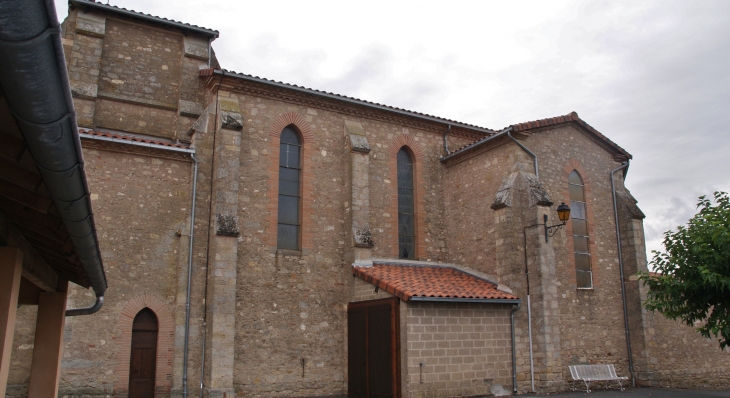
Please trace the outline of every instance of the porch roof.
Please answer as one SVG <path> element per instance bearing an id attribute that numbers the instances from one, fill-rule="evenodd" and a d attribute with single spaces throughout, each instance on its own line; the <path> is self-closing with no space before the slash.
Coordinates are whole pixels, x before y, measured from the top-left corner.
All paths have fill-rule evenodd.
<path id="1" fill-rule="evenodd" d="M 515 303 L 520 302 L 518 297 L 498 289 L 498 285 L 485 279 L 448 265 L 414 265 L 399 263 L 376 263 L 371 266 L 364 267 L 356 266 L 352 268 L 353 274 L 365 281 L 405 301 L 441 301 L 474 302 Z"/>

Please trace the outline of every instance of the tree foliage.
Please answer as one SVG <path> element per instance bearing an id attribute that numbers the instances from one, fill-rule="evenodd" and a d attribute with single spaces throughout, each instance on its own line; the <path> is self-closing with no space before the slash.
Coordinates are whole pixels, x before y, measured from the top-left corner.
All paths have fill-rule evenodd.
<path id="1" fill-rule="evenodd" d="M 639 279 L 650 288 L 645 305 L 647 309 L 659 312 L 671 319 L 680 320 L 687 325 L 695 327 L 704 337 L 718 337 L 722 349 L 730 344 L 730 198 L 726 192 L 714 192 L 714 203 L 705 196 L 700 197 L 698 205 L 699 212 L 684 226 L 680 226 L 676 232 L 669 231 L 664 234 L 663 244 L 665 252 L 652 251 L 654 256 L 651 262 L 657 274 L 642 273 Z"/>

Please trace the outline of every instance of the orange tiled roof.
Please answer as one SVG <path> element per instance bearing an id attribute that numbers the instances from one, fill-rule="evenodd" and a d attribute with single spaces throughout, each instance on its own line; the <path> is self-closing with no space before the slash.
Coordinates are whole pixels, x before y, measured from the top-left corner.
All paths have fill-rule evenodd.
<path id="1" fill-rule="evenodd" d="M 463 271 L 447 266 L 436 266 L 389 264 L 375 264 L 371 267 L 353 267 L 353 274 L 367 282 L 372 284 L 408 302 L 413 297 L 424 298 L 479 299 L 494 299 L 517 300 L 517 297 L 497 289 L 497 285 Z"/>

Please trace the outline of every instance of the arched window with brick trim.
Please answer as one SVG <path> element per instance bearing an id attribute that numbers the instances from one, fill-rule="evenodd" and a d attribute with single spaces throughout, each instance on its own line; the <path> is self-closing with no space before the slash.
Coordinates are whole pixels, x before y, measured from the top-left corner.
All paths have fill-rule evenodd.
<path id="1" fill-rule="evenodd" d="M 397 177 L 398 199 L 398 229 L 399 251 L 399 258 L 410 259 L 415 259 L 416 241 L 414 189 L 414 170 L 413 157 L 409 149 L 404 145 L 397 154 Z"/>
<path id="2" fill-rule="evenodd" d="M 577 171 L 573 170 L 569 176 L 569 188 L 572 225 L 577 288 L 582 289 L 593 289 L 592 271 L 591 267 L 590 242 L 588 231 L 585 193 L 583 180 Z"/>
<path id="3" fill-rule="evenodd" d="M 300 250 L 301 208 L 301 156 L 302 142 L 299 134 L 291 124 L 282 130 L 280 138 L 279 170 L 277 247 L 280 249 Z"/>

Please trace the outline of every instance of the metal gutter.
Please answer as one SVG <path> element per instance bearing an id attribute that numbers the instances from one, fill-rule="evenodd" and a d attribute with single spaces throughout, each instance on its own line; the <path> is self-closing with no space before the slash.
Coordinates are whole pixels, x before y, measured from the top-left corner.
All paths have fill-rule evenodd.
<path id="1" fill-rule="evenodd" d="M 95 8 L 101 10 L 108 11 L 141 20 L 165 25 L 201 34 L 218 38 L 220 33 L 216 30 L 214 30 L 164 18 L 151 15 L 110 5 L 92 1 L 76 0 L 69 0 L 69 4 L 70 6 Z"/>
<path id="2" fill-rule="evenodd" d="M 193 161 L 193 181 L 190 228 L 189 245 L 189 257 L 187 273 L 186 303 L 185 308 L 185 321 L 184 340 L 183 363 L 183 396 L 187 397 L 187 374 L 189 349 L 189 334 L 190 314 L 191 288 L 193 261 L 194 228 L 195 222 L 195 212 L 197 188 L 198 161 L 192 153 L 191 158 Z"/>
<path id="3" fill-rule="evenodd" d="M 512 369 L 512 374 L 513 394 L 515 395 L 517 394 L 516 365 L 516 359 L 515 336 L 515 330 L 514 313 L 521 308 L 521 304 L 518 303 L 512 310 L 510 313 L 511 340 L 511 347 Z"/>
<path id="4" fill-rule="evenodd" d="M 466 298 L 457 298 L 435 297 L 416 296 L 412 296 L 408 301 L 431 302 L 446 302 L 469 303 L 481 303 L 504 304 L 519 304 L 523 301 L 519 299 L 488 299 Z"/>
<path id="5" fill-rule="evenodd" d="M 61 39 L 61 32 L 53 0 L 2 0 L 0 6 L 0 83 L 6 95 L 7 101 L 41 176 L 70 236 L 73 245 L 97 298 L 103 297 L 107 287 L 95 226 L 88 186 L 83 165 L 83 158 Z M 91 313 L 99 308 L 103 300 L 97 299 L 96 303 L 87 309 L 69 310 L 71 315 Z"/>
<path id="6" fill-rule="evenodd" d="M 629 324 L 627 305 L 623 259 L 622 254 L 622 250 L 620 229 L 617 206 L 614 173 L 622 169 L 627 169 L 629 165 L 629 161 L 625 162 L 619 167 L 611 171 L 610 176 L 613 200 L 614 219 L 615 221 L 617 246 L 619 263 L 620 282 L 622 299 L 625 333 L 629 366 L 629 371 L 631 375 L 632 382 L 632 386 L 635 387 L 635 376 L 633 363 Z"/>
<path id="7" fill-rule="evenodd" d="M 163 145 L 154 144 L 128 140 L 116 138 L 98 136 L 84 133 L 80 133 L 80 137 L 87 139 L 119 143 L 129 145 L 139 146 L 163 150 L 182 153 L 195 154 L 195 150 L 193 149 L 181 148 Z"/>
<path id="8" fill-rule="evenodd" d="M 220 69 L 214 69 L 212 73 L 216 75 L 231 77 L 241 80 L 268 85 L 276 87 L 326 98 L 344 102 L 369 108 L 415 118 L 431 122 L 454 126 L 491 135 L 495 133 L 493 130 L 427 115 L 420 114 L 413 112 L 343 96 L 288 84 L 284 83 L 233 72 L 226 72 Z"/>

